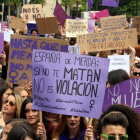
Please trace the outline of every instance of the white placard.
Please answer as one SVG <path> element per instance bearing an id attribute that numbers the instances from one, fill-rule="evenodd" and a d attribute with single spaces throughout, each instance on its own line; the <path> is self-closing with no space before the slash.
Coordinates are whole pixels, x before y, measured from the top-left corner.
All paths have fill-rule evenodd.
<path id="1" fill-rule="evenodd" d="M 80 49 L 78 45 L 74 45 L 72 46 L 68 46 L 68 49 L 69 53 L 74 54 L 80 54 Z"/>
<path id="2" fill-rule="evenodd" d="M 12 30 L 4 28 L 3 30 L 2 28 L 2 32 L 4 32 L 4 41 L 10 42 L 10 35 L 15 33 L 12 31 Z"/>
<path id="3" fill-rule="evenodd" d="M 109 54 L 108 59 L 110 59 L 109 70 L 109 72 L 113 70 L 121 69 L 125 70 L 130 76 L 130 62 L 129 64 L 130 60 L 130 56 L 128 55 L 110 55 Z"/>

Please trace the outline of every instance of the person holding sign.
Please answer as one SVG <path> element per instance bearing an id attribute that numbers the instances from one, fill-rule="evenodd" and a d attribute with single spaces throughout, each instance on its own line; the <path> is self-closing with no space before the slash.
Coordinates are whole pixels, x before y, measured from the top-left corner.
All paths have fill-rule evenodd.
<path id="1" fill-rule="evenodd" d="M 93 138 L 93 127 L 91 126 L 87 126 L 87 123 L 85 118 L 83 117 L 68 115 L 62 115 L 62 116 L 55 130 L 54 131 L 52 138 L 52 140 L 85 140 L 85 136 L 89 137 L 89 140 L 92 140 Z"/>

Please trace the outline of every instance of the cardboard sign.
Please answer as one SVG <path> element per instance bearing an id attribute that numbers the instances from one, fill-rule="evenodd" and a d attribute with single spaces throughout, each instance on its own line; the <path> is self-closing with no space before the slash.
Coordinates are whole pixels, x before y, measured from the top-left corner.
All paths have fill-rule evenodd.
<path id="1" fill-rule="evenodd" d="M 10 42 L 10 38 L 11 34 L 14 34 L 13 30 L 7 29 L 2 29 L 2 31 L 4 34 L 4 41 Z"/>
<path id="2" fill-rule="evenodd" d="M 0 32 L 0 54 L 3 54 L 2 50 L 4 50 L 4 33 L 2 32 Z"/>
<path id="3" fill-rule="evenodd" d="M 28 36 L 31 36 L 31 30 L 33 29 L 37 29 L 38 31 L 36 24 L 32 23 L 28 23 L 27 25 L 28 31 Z M 39 37 L 40 36 L 39 32 L 37 36 Z"/>
<path id="4" fill-rule="evenodd" d="M 31 78 L 32 73 L 31 68 L 31 61 L 33 49 L 38 49 L 54 51 L 68 52 L 68 42 L 62 40 L 51 38 L 37 37 L 27 36 L 11 35 L 11 45 L 9 54 L 8 71 L 8 79 L 7 77 L 8 82 L 13 83 L 24 83 L 26 79 L 32 80 Z"/>
<path id="5" fill-rule="evenodd" d="M 43 34 L 41 35 L 52 33 L 59 33 L 59 31 L 57 23 L 57 19 L 54 17 L 50 17 L 48 18 L 37 18 L 35 19 L 37 27 L 39 34 Z"/>
<path id="6" fill-rule="evenodd" d="M 79 20 L 66 19 L 66 37 L 76 37 L 78 33 L 79 34 L 83 34 L 88 33 L 88 20 L 87 19 Z"/>
<path id="7" fill-rule="evenodd" d="M 85 48 L 88 52 L 101 51 L 109 50 L 120 49 L 128 48 L 128 32 L 124 30 L 118 30 L 114 31 L 106 32 L 90 33 L 88 34 L 83 34 L 77 35 L 77 44 L 79 45 L 81 53 L 82 52 L 86 51 L 85 50 Z"/>
<path id="8" fill-rule="evenodd" d="M 102 5 L 105 6 L 114 7 L 118 7 L 119 3 L 119 0 L 102 0 Z"/>
<path id="9" fill-rule="evenodd" d="M 109 54 L 108 59 L 110 59 L 109 70 L 109 72 L 113 70 L 121 69 L 125 70 L 128 74 L 129 76 L 130 74 L 130 56 L 128 55 L 110 55 Z"/>
<path id="10" fill-rule="evenodd" d="M 54 16 L 55 16 L 62 26 L 63 26 L 67 17 L 67 15 L 63 9 L 58 2 L 57 2 L 54 12 Z"/>
<path id="11" fill-rule="evenodd" d="M 26 23 L 23 22 L 22 19 L 14 17 L 11 22 L 10 27 L 14 29 L 19 29 L 19 31 L 24 31 L 26 27 Z"/>
<path id="12" fill-rule="evenodd" d="M 61 34 L 67 34 L 65 33 L 66 31 L 66 25 L 64 24 L 63 28 L 62 25 L 61 26 L 59 23 L 58 28 Z"/>
<path id="13" fill-rule="evenodd" d="M 106 89 L 105 94 L 103 106 L 103 112 L 107 110 L 106 109 L 111 105 L 116 104 L 124 104 L 134 109 L 140 114 L 140 100 L 139 96 L 140 90 L 140 78 L 135 78 L 137 79 L 133 79 L 122 82 L 111 87 Z"/>
<path id="14" fill-rule="evenodd" d="M 73 46 L 68 46 L 68 49 L 69 53 L 74 54 L 79 54 L 80 56 L 81 52 L 80 54 L 80 49 L 78 45 L 71 45 Z"/>
<path id="15" fill-rule="evenodd" d="M 107 59 L 96 57 L 84 56 L 73 54 L 59 52 L 49 51 L 37 50 L 33 49 L 32 66 L 32 75 L 33 97 L 33 109 L 45 111 L 53 113 L 70 115 L 86 117 L 97 118 L 101 115 L 102 105 L 103 101 L 107 77 L 108 72 L 109 60 Z"/>
<path id="16" fill-rule="evenodd" d="M 34 18 L 39 18 L 43 17 L 42 6 L 41 4 L 25 4 L 27 5 L 23 5 L 22 10 L 22 17 L 24 21 L 33 21 L 36 19 Z"/>
<path id="17" fill-rule="evenodd" d="M 123 29 L 127 27 L 127 24 L 126 15 L 122 15 L 118 16 L 114 16 L 105 18 L 101 18 L 100 21 L 102 31 L 109 31 L 117 29 L 119 29 L 123 28 Z"/>
<path id="18" fill-rule="evenodd" d="M 109 17 L 110 16 L 108 10 L 109 9 L 106 9 L 101 11 L 96 13 L 96 18 L 97 16 L 98 21 L 100 21 L 100 18 L 105 17 Z"/>
<path id="19" fill-rule="evenodd" d="M 140 16 L 134 16 L 133 18 L 133 22 L 131 28 L 136 28 L 138 33 L 140 34 Z"/>
<path id="20" fill-rule="evenodd" d="M 1 30 L 5 28 L 8 29 L 8 22 L 0 22 L 1 26 Z"/>

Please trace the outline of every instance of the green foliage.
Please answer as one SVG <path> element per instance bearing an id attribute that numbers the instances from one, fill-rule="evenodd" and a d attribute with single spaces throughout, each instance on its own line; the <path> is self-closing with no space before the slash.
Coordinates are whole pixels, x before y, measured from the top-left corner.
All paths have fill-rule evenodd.
<path id="1" fill-rule="evenodd" d="M 31 0 L 30 3 L 31 4 L 40 4 L 45 5 L 46 4 L 46 0 Z"/>
<path id="2" fill-rule="evenodd" d="M 85 12 L 86 10 L 86 0 L 81 0 L 83 1 L 79 2 L 79 5 L 81 5 L 81 7 L 79 7 L 79 11 L 81 12 Z"/>
<path id="3" fill-rule="evenodd" d="M 72 6 L 74 4 L 73 0 L 62 0 L 62 1 L 61 5 L 64 6 Z"/>

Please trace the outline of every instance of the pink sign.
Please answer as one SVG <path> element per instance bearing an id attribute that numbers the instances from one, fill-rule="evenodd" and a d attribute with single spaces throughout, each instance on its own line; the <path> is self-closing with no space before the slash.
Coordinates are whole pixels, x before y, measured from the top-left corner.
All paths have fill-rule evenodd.
<path id="1" fill-rule="evenodd" d="M 93 17 L 93 12 L 92 14 L 89 10 L 90 15 L 90 19 L 93 20 L 94 20 Z"/>
<path id="2" fill-rule="evenodd" d="M 98 20 L 99 22 L 100 20 L 100 18 L 105 17 L 109 17 L 110 16 L 108 10 L 109 9 L 106 9 L 101 11 L 97 13 L 96 12 L 96 16 Z"/>
<path id="3" fill-rule="evenodd" d="M 5 28 L 8 29 L 8 22 L 0 22 L 1 26 L 1 30 Z"/>

